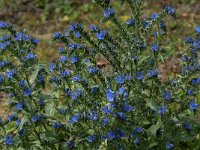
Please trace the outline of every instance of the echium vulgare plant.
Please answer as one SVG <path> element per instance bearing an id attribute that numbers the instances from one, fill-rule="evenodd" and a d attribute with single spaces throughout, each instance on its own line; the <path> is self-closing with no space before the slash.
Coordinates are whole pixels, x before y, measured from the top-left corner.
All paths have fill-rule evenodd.
<path id="1" fill-rule="evenodd" d="M 187 51 L 183 54 L 182 63 L 182 72 L 176 77 L 160 83 L 158 76 L 157 62 L 164 61 L 169 52 L 163 45 L 166 33 L 165 17 L 170 16 L 175 17 L 176 9 L 168 5 L 159 13 L 154 13 L 146 20 L 141 18 L 143 4 L 143 0 L 123 0 L 130 6 L 132 13 L 129 19 L 125 22 L 120 21 L 116 11 L 108 0 L 95 0 L 103 10 L 104 20 L 112 22 L 114 27 L 110 31 L 100 29 L 100 27 L 92 24 L 88 33 L 80 23 L 72 23 L 69 29 L 62 32 L 55 32 L 52 37 L 54 41 L 62 45 L 59 49 L 59 60 L 49 64 L 40 64 L 33 50 L 34 50 L 39 41 L 31 36 L 25 31 L 18 31 L 11 24 L 4 22 L 0 22 L 0 28 L 5 33 L 0 39 L 0 90 L 7 94 L 9 98 L 9 108 L 11 112 L 6 119 L 0 119 L 0 149 L 96 149 L 191 149 L 200 149 L 200 129 L 198 105 L 200 99 L 199 90 L 200 79 L 199 74 L 200 67 L 198 57 L 198 52 L 200 49 L 200 27 L 197 26 L 195 30 L 195 36 L 186 38 L 185 42 Z"/>

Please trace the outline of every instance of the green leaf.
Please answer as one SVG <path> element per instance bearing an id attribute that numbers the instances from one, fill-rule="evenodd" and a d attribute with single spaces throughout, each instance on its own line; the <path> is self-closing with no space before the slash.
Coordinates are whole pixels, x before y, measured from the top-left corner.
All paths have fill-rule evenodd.
<path id="1" fill-rule="evenodd" d="M 44 140 L 46 140 L 53 144 L 57 143 L 58 141 L 59 143 L 59 139 L 58 134 L 54 133 L 56 132 L 50 131 L 46 131 L 41 134 L 41 138 Z"/>
<path id="2" fill-rule="evenodd" d="M 26 116 L 22 118 L 18 128 L 18 130 L 21 130 L 26 122 L 28 121 L 28 120 Z"/>
<path id="3" fill-rule="evenodd" d="M 156 111 L 157 110 L 157 106 L 156 103 L 151 100 L 147 100 L 147 101 L 146 105 L 151 108 L 151 109 Z"/>
<path id="4" fill-rule="evenodd" d="M 158 142 L 153 142 L 155 143 L 151 143 L 149 146 L 149 148 L 151 148 L 158 145 Z"/>
<path id="5" fill-rule="evenodd" d="M 26 150 L 24 148 L 20 147 L 16 150 Z"/>
<path id="6" fill-rule="evenodd" d="M 45 111 L 48 117 L 49 116 L 54 116 L 55 110 L 55 106 L 53 101 L 52 101 L 48 103 L 47 103 L 45 107 Z"/>
<path id="7" fill-rule="evenodd" d="M 148 130 L 147 133 L 150 135 L 154 135 L 155 136 L 159 128 L 160 129 L 162 127 L 163 123 L 161 122 L 157 122 L 157 124 L 156 125 L 152 125 Z"/>
<path id="8" fill-rule="evenodd" d="M 37 65 L 34 66 L 35 70 L 32 75 L 30 79 L 30 84 L 33 84 L 36 79 L 37 76 L 40 70 L 43 66 L 44 65 L 39 65 L 41 64 Z"/>

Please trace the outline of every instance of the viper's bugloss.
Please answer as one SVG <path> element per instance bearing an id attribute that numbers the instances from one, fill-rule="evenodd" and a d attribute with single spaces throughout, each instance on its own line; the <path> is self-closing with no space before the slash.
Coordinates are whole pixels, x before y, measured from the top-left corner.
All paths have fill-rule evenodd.
<path id="1" fill-rule="evenodd" d="M 130 8 L 130 15 L 126 21 L 121 21 L 119 15 L 112 4 L 110 0 L 95 0 L 98 5 L 103 9 L 102 16 L 102 23 L 108 21 L 112 23 L 112 28 L 108 29 L 101 28 L 100 25 L 92 25 L 85 27 L 80 23 L 71 23 L 68 28 L 62 32 L 54 32 L 52 35 L 52 40 L 58 47 L 59 58 L 55 61 L 47 64 L 41 64 L 37 57 L 35 49 L 39 42 L 37 38 L 31 37 L 28 33 L 23 30 L 18 30 L 11 24 L 6 22 L 0 21 L 0 28 L 3 34 L 0 38 L 0 91 L 8 95 L 9 108 L 10 112 L 5 120 L 0 118 L 0 149 L 122 149 L 200 149 L 199 136 L 200 130 L 199 126 L 200 80 L 199 73 L 200 75 L 199 53 L 200 47 L 200 28 L 198 25 L 194 30 L 194 36 L 185 38 L 185 50 L 182 55 L 181 66 L 181 72 L 176 76 L 161 82 L 159 76 L 158 62 L 165 61 L 173 51 L 166 47 L 167 30 L 166 19 L 176 18 L 176 9 L 169 5 L 165 6 L 160 12 L 154 13 L 146 19 L 141 18 L 143 7 L 143 0 L 124 0 Z M 102 57 L 97 59 L 100 53 Z"/>

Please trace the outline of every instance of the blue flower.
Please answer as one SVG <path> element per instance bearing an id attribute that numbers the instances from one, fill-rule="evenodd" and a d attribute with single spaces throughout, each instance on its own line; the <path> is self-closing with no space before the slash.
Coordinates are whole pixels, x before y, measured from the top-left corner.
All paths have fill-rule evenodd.
<path id="1" fill-rule="evenodd" d="M 99 89 L 99 87 L 93 87 L 92 86 L 91 91 L 92 94 L 97 93 L 97 92 Z"/>
<path id="2" fill-rule="evenodd" d="M 67 72 L 68 71 L 64 70 L 60 72 L 60 77 L 62 78 L 66 77 L 67 73 Z"/>
<path id="3" fill-rule="evenodd" d="M 30 41 L 31 37 L 30 39 L 30 36 L 22 32 L 19 32 L 15 34 L 15 36 L 14 40 L 16 41 L 23 42 L 21 41 L 26 41 L 26 42 Z"/>
<path id="4" fill-rule="evenodd" d="M 18 111 L 22 111 L 23 109 L 23 103 L 20 102 L 16 104 L 16 108 Z"/>
<path id="5" fill-rule="evenodd" d="M 0 43 L 0 47 L 3 51 L 4 50 L 9 46 L 11 42 L 9 41 L 5 41 L 4 43 Z M 2 45 L 1 46 L 1 44 L 2 44 Z"/>
<path id="6" fill-rule="evenodd" d="M 136 75 L 138 80 L 142 80 L 144 77 L 144 72 L 140 71 L 141 72 L 137 72 Z"/>
<path id="7" fill-rule="evenodd" d="M 125 137 L 125 133 L 119 129 L 118 128 L 115 132 L 116 138 L 120 138 Z"/>
<path id="8" fill-rule="evenodd" d="M 121 75 L 117 75 L 115 78 L 116 81 L 120 84 L 124 84 L 125 78 L 123 75 L 119 76 Z"/>
<path id="9" fill-rule="evenodd" d="M 151 48 L 153 52 L 157 52 L 160 51 L 160 47 L 156 44 L 154 42 L 151 46 Z"/>
<path id="10" fill-rule="evenodd" d="M 103 118 L 102 121 L 102 125 L 107 125 L 109 123 L 109 119 L 107 118 Z"/>
<path id="11" fill-rule="evenodd" d="M 100 30 L 100 28 L 99 27 L 94 25 L 90 25 L 90 30 L 93 32 L 99 32 Z"/>
<path id="12" fill-rule="evenodd" d="M 163 94 L 164 95 L 162 95 L 164 99 L 168 101 L 169 99 L 170 101 L 171 93 L 172 92 L 167 92 L 165 89 Z"/>
<path id="13" fill-rule="evenodd" d="M 115 97 L 115 92 L 114 92 L 110 89 L 108 89 L 106 93 L 107 97 L 107 99 L 109 102 L 113 102 Z"/>
<path id="14" fill-rule="evenodd" d="M 133 59 L 135 62 L 139 60 L 139 58 L 136 54 L 133 58 Z"/>
<path id="15" fill-rule="evenodd" d="M 137 134 L 141 133 L 144 129 L 144 128 L 139 127 L 135 127 L 133 131 L 132 136 L 133 137 Z"/>
<path id="16" fill-rule="evenodd" d="M 12 79 L 15 74 L 15 69 L 13 69 L 8 71 L 7 70 L 6 74 L 8 78 Z"/>
<path id="17" fill-rule="evenodd" d="M 138 144 L 139 142 L 139 138 L 136 138 L 134 141 L 135 144 Z"/>
<path id="18" fill-rule="evenodd" d="M 3 122 L 1 116 L 0 118 L 0 126 Z"/>
<path id="19" fill-rule="evenodd" d="M 192 129 L 192 125 L 186 122 L 185 121 L 182 125 L 184 129 L 188 130 L 188 131 Z"/>
<path id="20" fill-rule="evenodd" d="M 173 16 L 175 16 L 176 10 L 176 9 L 169 5 L 168 5 L 165 7 L 165 11 L 169 14 Z"/>
<path id="21" fill-rule="evenodd" d="M 67 147 L 70 149 L 72 149 L 74 145 L 74 142 L 70 140 L 71 141 L 67 141 Z"/>
<path id="22" fill-rule="evenodd" d="M 73 125 L 73 121 L 72 120 L 68 120 L 68 124 L 72 126 Z"/>
<path id="23" fill-rule="evenodd" d="M 27 56 L 27 59 L 30 60 L 30 59 L 34 60 L 36 57 L 36 55 L 31 52 L 29 52 Z"/>
<path id="24" fill-rule="evenodd" d="M 19 119 L 16 120 L 16 124 L 18 127 L 21 122 L 21 120 Z"/>
<path id="25" fill-rule="evenodd" d="M 186 37 L 185 39 L 185 43 L 192 43 L 193 42 L 193 38 L 191 37 Z"/>
<path id="26" fill-rule="evenodd" d="M 193 90 L 191 89 L 190 88 L 187 92 L 189 96 L 192 96 L 193 94 Z"/>
<path id="27" fill-rule="evenodd" d="M 92 136 L 88 136 L 87 139 L 87 141 L 91 143 L 95 140 L 95 136 L 93 134 Z"/>
<path id="28" fill-rule="evenodd" d="M 200 78 L 193 78 L 191 82 L 194 86 L 195 85 L 200 84 Z"/>
<path id="29" fill-rule="evenodd" d="M 70 63 L 74 63 L 78 62 L 79 58 L 80 57 L 75 56 L 73 57 L 71 57 L 70 61 L 72 62 Z"/>
<path id="30" fill-rule="evenodd" d="M 115 14 L 115 12 L 113 8 L 106 8 L 108 9 L 104 10 L 104 17 L 107 19 L 111 17 Z"/>
<path id="31" fill-rule="evenodd" d="M 71 31 L 75 31 L 76 27 L 76 24 L 72 23 L 71 22 L 69 30 Z"/>
<path id="32" fill-rule="evenodd" d="M 73 81 L 76 82 L 80 82 L 81 80 L 81 79 L 80 75 L 76 74 L 78 75 L 74 75 L 72 78 Z"/>
<path id="33" fill-rule="evenodd" d="M 133 77 L 127 74 L 126 77 L 125 75 L 126 80 L 130 81 L 133 80 Z"/>
<path id="34" fill-rule="evenodd" d="M 103 31 L 102 32 L 96 33 L 97 38 L 100 40 L 104 40 L 105 39 L 105 35 L 108 33 Z"/>
<path id="35" fill-rule="evenodd" d="M 158 112 L 162 117 L 167 111 L 167 110 L 166 106 L 161 106 L 158 108 Z"/>
<path id="36" fill-rule="evenodd" d="M 153 76 L 157 76 L 158 75 L 158 71 L 155 69 L 151 70 L 149 70 L 148 69 L 147 74 L 151 79 Z"/>
<path id="37" fill-rule="evenodd" d="M 54 32 L 53 34 L 53 38 L 56 39 L 60 38 L 62 35 L 62 34 L 58 32 Z"/>
<path id="38" fill-rule="evenodd" d="M 44 106 L 45 104 L 45 102 L 43 98 L 40 98 L 39 100 L 39 104 L 40 106 Z"/>
<path id="39" fill-rule="evenodd" d="M 75 32 L 75 37 L 77 38 L 81 38 L 81 36 L 80 32 Z"/>
<path id="40" fill-rule="evenodd" d="M 50 78 L 50 81 L 51 83 L 59 81 L 59 79 L 55 76 L 54 76 Z"/>
<path id="41" fill-rule="evenodd" d="M 8 38 L 8 36 L 4 35 L 2 35 L 2 37 L 0 39 L 2 42 L 6 41 Z"/>
<path id="42" fill-rule="evenodd" d="M 126 23 L 128 26 L 132 26 L 135 25 L 135 20 L 133 19 L 128 19 L 127 21 L 126 19 Z"/>
<path id="43" fill-rule="evenodd" d="M 4 140 L 7 146 L 8 145 L 12 145 L 13 143 L 13 137 L 9 135 L 6 135 L 5 139 Z"/>
<path id="44" fill-rule="evenodd" d="M 5 50 L 6 50 L 7 46 L 5 43 L 0 43 L 0 49 Z"/>
<path id="45" fill-rule="evenodd" d="M 85 58 L 87 59 L 84 59 L 83 63 L 84 62 L 86 65 L 89 61 L 90 63 L 89 59 Z"/>
<path id="46" fill-rule="evenodd" d="M 4 61 L 0 61 L 0 68 L 1 68 L 5 67 L 6 63 Z"/>
<path id="47" fill-rule="evenodd" d="M 23 40 L 29 42 L 27 41 L 31 41 L 29 40 L 31 39 L 30 36 L 25 34 L 23 38 Z"/>
<path id="48" fill-rule="evenodd" d="M 164 28 L 166 28 L 166 26 L 164 22 L 162 20 L 159 24 L 159 27 L 163 29 Z"/>
<path id="49" fill-rule="evenodd" d="M 2 75 L 0 75 L 0 82 L 1 84 L 4 80 L 4 76 Z"/>
<path id="50" fill-rule="evenodd" d="M 95 30 L 95 25 L 90 25 L 90 29 L 93 33 Z"/>
<path id="51" fill-rule="evenodd" d="M 144 26 L 146 27 L 144 28 L 149 28 L 149 21 L 145 21 Z"/>
<path id="52" fill-rule="evenodd" d="M 0 29 L 2 29 L 7 28 L 11 26 L 12 25 L 6 22 L 0 21 Z"/>
<path id="53" fill-rule="evenodd" d="M 106 135 L 102 135 L 101 138 L 103 141 L 106 140 Z"/>
<path id="54" fill-rule="evenodd" d="M 89 116 L 90 116 L 90 117 L 93 121 L 97 121 L 98 119 L 98 114 L 97 114 L 93 112 L 91 112 Z"/>
<path id="55" fill-rule="evenodd" d="M 11 98 L 15 96 L 14 93 L 9 93 L 9 95 L 7 95 Z"/>
<path id="56" fill-rule="evenodd" d="M 169 149 L 173 149 L 174 148 L 174 144 L 170 143 L 166 143 L 166 148 Z"/>
<path id="57" fill-rule="evenodd" d="M 19 83 L 20 86 L 23 87 L 25 86 L 25 80 L 21 80 Z"/>
<path id="58" fill-rule="evenodd" d="M 80 44 L 77 44 L 69 43 L 68 46 L 70 50 L 74 50 L 80 48 Z"/>
<path id="59" fill-rule="evenodd" d="M 95 67 L 91 66 L 88 66 L 87 69 L 90 74 L 92 74 L 96 72 L 96 71 Z"/>
<path id="60" fill-rule="evenodd" d="M 123 112 L 117 112 L 116 114 L 116 118 L 121 120 L 124 121 L 128 118 L 127 117 L 125 113 Z"/>
<path id="61" fill-rule="evenodd" d="M 153 13 L 151 17 L 154 21 L 159 17 L 159 14 L 155 13 Z"/>
<path id="62" fill-rule="evenodd" d="M 44 83 L 45 77 L 43 76 L 39 76 L 38 75 L 37 80 L 39 83 Z"/>
<path id="63" fill-rule="evenodd" d="M 31 95 L 32 94 L 32 90 L 28 88 L 27 87 L 24 91 L 24 96 L 28 96 L 27 97 Z"/>
<path id="64" fill-rule="evenodd" d="M 32 41 L 33 44 L 37 45 L 39 43 L 39 39 L 33 38 Z"/>
<path id="65" fill-rule="evenodd" d="M 79 96 L 83 94 L 83 91 L 80 89 L 75 89 L 74 92 L 75 92 L 77 96 Z"/>
<path id="66" fill-rule="evenodd" d="M 147 73 L 147 75 L 151 78 L 153 75 L 151 70 L 148 70 Z"/>
<path id="67" fill-rule="evenodd" d="M 75 115 L 72 116 L 72 121 L 77 123 L 78 122 L 79 116 Z"/>
<path id="68" fill-rule="evenodd" d="M 58 49 L 60 54 L 64 53 L 65 52 L 65 48 L 63 47 L 59 47 Z"/>
<path id="69" fill-rule="evenodd" d="M 108 131 L 108 136 L 110 140 L 113 140 L 115 137 L 115 132 L 111 131 L 109 133 Z"/>
<path id="70" fill-rule="evenodd" d="M 7 120 L 10 122 L 14 120 L 15 116 L 15 114 L 12 114 L 7 116 Z"/>
<path id="71" fill-rule="evenodd" d="M 84 28 L 82 26 L 82 24 L 78 23 L 71 23 L 70 25 L 70 29 L 68 30 L 73 31 Z"/>
<path id="72" fill-rule="evenodd" d="M 62 124 L 59 122 L 53 122 L 52 126 L 54 129 L 58 129 L 62 127 Z"/>
<path id="73" fill-rule="evenodd" d="M 64 70 L 60 72 L 60 77 L 63 78 L 67 76 L 69 76 L 73 73 L 69 70 Z"/>
<path id="74" fill-rule="evenodd" d="M 191 110 L 196 110 L 197 109 L 199 105 L 194 102 L 194 101 L 193 99 L 190 103 L 189 101 L 189 106 Z"/>
<path id="75" fill-rule="evenodd" d="M 131 112 L 134 108 L 134 107 L 130 105 L 126 102 L 125 103 L 123 107 L 124 111 Z"/>
<path id="76" fill-rule="evenodd" d="M 49 68 L 50 72 L 53 72 L 56 68 L 56 64 L 49 64 Z"/>
<path id="77" fill-rule="evenodd" d="M 62 64 L 66 63 L 67 59 L 67 57 L 65 56 L 60 56 L 59 60 Z"/>
<path id="78" fill-rule="evenodd" d="M 37 122 L 38 122 L 41 117 L 41 116 L 37 114 L 35 115 L 31 118 L 32 122 L 36 123 Z"/>
<path id="79" fill-rule="evenodd" d="M 102 108 L 102 112 L 108 114 L 110 114 L 112 111 L 112 109 L 107 106 L 106 106 Z"/>
<path id="80" fill-rule="evenodd" d="M 77 100 L 78 96 L 76 93 L 70 93 L 70 96 L 72 100 Z"/>
<path id="81" fill-rule="evenodd" d="M 122 86 L 119 90 L 118 93 L 119 95 L 123 95 L 125 92 L 125 87 Z"/>
<path id="82" fill-rule="evenodd" d="M 195 29 L 196 33 L 199 34 L 200 34 L 200 26 L 197 26 Z"/>

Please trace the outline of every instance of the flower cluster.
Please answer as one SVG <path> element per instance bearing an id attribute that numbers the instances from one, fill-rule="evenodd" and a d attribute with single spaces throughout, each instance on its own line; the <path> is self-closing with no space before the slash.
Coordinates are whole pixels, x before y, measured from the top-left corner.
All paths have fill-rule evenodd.
<path id="1" fill-rule="evenodd" d="M 47 149 L 160 149 L 170 149 L 177 148 L 188 149 L 198 142 L 199 127 L 193 118 L 198 115 L 199 101 L 199 92 L 200 80 L 199 75 L 200 67 L 198 57 L 198 52 L 200 49 L 200 31 L 198 26 L 195 30 L 196 36 L 185 39 L 189 49 L 183 56 L 182 67 L 182 72 L 177 78 L 169 79 L 164 82 L 160 82 L 158 76 L 159 72 L 156 68 L 159 61 L 165 59 L 164 47 L 161 38 L 164 38 L 166 30 L 164 20 L 167 15 L 175 16 L 175 8 L 167 5 L 161 13 L 154 13 L 148 20 L 144 20 L 137 14 L 141 14 L 142 4 L 140 0 L 134 1 L 127 0 L 128 5 L 132 7 L 133 14 L 125 23 L 121 22 L 116 13 L 109 0 L 96 1 L 104 10 L 104 19 L 112 21 L 115 26 L 117 34 L 113 35 L 109 30 L 103 30 L 95 25 L 90 25 L 90 31 L 86 32 L 81 23 L 74 23 L 70 24 L 69 28 L 63 32 L 53 32 L 52 37 L 53 41 L 59 43 L 59 56 L 58 60 L 47 65 L 40 64 L 34 51 L 39 41 L 29 35 L 25 32 L 15 30 L 13 26 L 5 22 L 0 22 L 0 28 L 7 31 L 0 39 L 0 90 L 7 94 L 9 98 L 9 105 L 12 113 L 5 119 L 0 119 L 0 149 L 8 148 Z M 154 41 L 146 40 L 150 38 Z"/>

